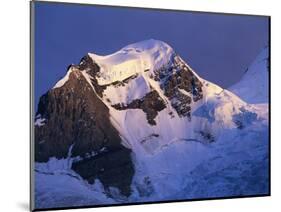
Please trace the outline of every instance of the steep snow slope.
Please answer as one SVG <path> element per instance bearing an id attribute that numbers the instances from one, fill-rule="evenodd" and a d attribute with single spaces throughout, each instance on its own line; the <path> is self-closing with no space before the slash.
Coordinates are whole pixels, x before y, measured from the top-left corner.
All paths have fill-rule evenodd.
<path id="1" fill-rule="evenodd" d="M 81 72 L 92 90 L 108 109 L 110 122 L 118 132 L 122 140 L 122 145 L 130 149 L 135 171 L 131 186 L 132 193 L 128 196 L 121 195 L 116 186 L 105 190 L 97 179 L 93 185 L 89 185 L 86 181 L 71 169 L 71 164 L 77 160 L 82 160 L 83 157 L 73 158 L 69 155 L 64 159 L 57 160 L 53 156 L 47 163 L 36 163 L 37 173 L 37 183 L 38 203 L 43 199 L 47 202 L 57 201 L 56 205 L 71 206 L 82 204 L 98 204 L 112 202 L 117 204 L 126 202 L 167 200 L 261 194 L 268 194 L 268 109 L 266 104 L 253 105 L 247 103 L 231 92 L 201 78 L 175 52 L 169 45 L 163 42 L 152 39 L 130 45 L 113 54 L 106 56 L 99 56 L 95 54 L 89 53 L 89 58 L 82 60 L 78 66 L 73 65 L 69 69 L 65 77 L 56 84 L 53 89 L 60 89 L 66 85 L 70 78 Z M 254 71 L 258 67 L 263 66 L 265 53 L 258 56 L 258 61 L 251 66 L 249 73 L 257 79 L 261 80 L 258 72 Z M 55 181 L 64 180 L 71 182 L 55 190 L 55 193 L 44 192 L 58 186 Z M 244 76 L 245 82 L 241 82 L 242 93 L 246 92 L 243 85 L 247 85 L 251 77 Z M 38 115 L 37 123 L 48 123 L 48 118 Z M 87 63 L 95 62 L 99 68 L 94 70 Z M 66 192 L 72 189 L 77 190 L 77 195 Z M 84 194 L 92 193 L 94 194 L 86 198 Z M 237 84 L 234 90 L 240 91 Z M 52 199 L 52 195 L 56 195 L 57 199 Z M 46 125 L 37 124 L 38 128 Z M 77 199 L 71 203 L 70 198 Z"/>
<path id="2" fill-rule="evenodd" d="M 266 112 L 267 107 L 261 109 L 254 106 L 250 106 L 246 105 L 242 102 L 233 100 L 227 91 L 223 91 L 218 97 L 209 98 L 206 103 L 194 111 L 191 123 L 187 119 L 178 117 L 175 112 L 175 118 L 167 117 L 168 112 L 166 109 L 160 112 L 156 119 L 157 125 L 152 127 L 148 125 L 144 115 L 141 110 L 129 110 L 122 112 L 111 111 L 112 119 L 114 124 L 124 139 L 124 144 L 133 150 L 134 157 L 134 161 L 136 172 L 133 185 L 136 197 L 131 201 L 136 201 L 149 200 L 147 201 L 172 199 L 176 196 L 179 198 L 198 198 L 235 195 L 242 194 L 240 195 L 254 194 L 256 191 L 240 189 L 237 194 L 234 187 L 238 188 L 243 179 L 237 178 L 237 180 L 229 181 L 227 177 L 231 173 L 227 173 L 224 177 L 222 165 L 238 176 L 250 172 L 254 172 L 253 168 L 246 167 L 239 165 L 245 159 L 250 162 L 250 166 L 256 167 L 255 163 L 262 163 L 266 170 L 267 164 L 267 116 Z M 218 191 L 213 193 L 209 189 L 215 189 L 213 185 L 205 185 L 209 181 L 202 176 L 222 171 L 216 182 L 220 189 L 225 189 L 224 193 Z M 183 186 L 192 186 L 193 190 L 202 189 L 200 196 L 196 196 L 196 191 L 188 191 L 182 192 Z M 264 186 L 258 191 L 263 194 L 263 190 L 267 185 L 267 178 L 256 179 Z M 197 168 L 204 165 L 206 171 L 201 171 L 202 179 L 193 178 L 199 174 Z M 213 168 L 209 169 L 203 164 L 209 162 L 212 161 Z M 250 184 L 253 178 L 249 177 L 244 184 Z M 254 158 L 261 154 L 260 162 Z M 227 191 L 226 183 L 233 187 Z M 248 151 L 252 151 L 251 156 L 248 156 Z M 262 176 L 266 171 L 261 171 Z M 259 189 L 257 185 L 253 189 Z M 201 184 L 203 180 L 205 184 Z"/>
<path id="3" fill-rule="evenodd" d="M 262 50 L 262 51 L 248 68 L 246 72 L 240 81 L 228 89 L 237 95 L 245 101 L 249 103 L 267 103 L 268 101 L 269 71 L 269 66 L 268 62 L 269 58 L 269 51 L 268 47 L 267 47 Z"/>
<path id="4" fill-rule="evenodd" d="M 36 192 L 35 200 L 36 208 L 53 208 L 65 206 L 77 206 L 83 206 L 95 204 L 103 205 L 104 204 L 111 204 L 117 202 L 112 199 L 108 198 L 104 193 L 104 189 L 101 183 L 98 181 L 93 185 L 88 184 L 76 175 L 66 172 L 59 173 L 45 172 L 41 173 L 38 170 L 35 174 L 35 194 Z"/>

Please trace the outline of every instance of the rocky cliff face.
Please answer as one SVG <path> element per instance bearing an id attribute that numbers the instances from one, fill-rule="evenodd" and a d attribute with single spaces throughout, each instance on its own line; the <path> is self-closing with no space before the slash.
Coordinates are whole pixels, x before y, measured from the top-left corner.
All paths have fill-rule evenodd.
<path id="1" fill-rule="evenodd" d="M 73 170 L 79 174 L 90 183 L 93 183 L 96 178 L 100 180 L 106 187 L 114 186 L 120 189 L 121 193 L 128 196 L 130 193 L 130 184 L 134 173 L 134 169 L 131 157 L 131 150 L 121 145 L 121 139 L 117 131 L 112 125 L 109 119 L 109 110 L 92 88 L 86 80 L 80 69 L 84 68 L 84 59 L 81 66 L 72 66 L 68 81 L 61 87 L 52 89 L 40 98 L 37 115 L 37 121 L 41 120 L 40 124 L 35 126 L 35 160 L 38 162 L 46 162 L 52 157 L 59 158 L 76 157 L 80 158 L 72 166 Z M 92 66 L 90 71 L 96 71 L 97 66 Z"/>
<path id="2" fill-rule="evenodd" d="M 162 80 L 161 84 L 161 88 L 163 89 L 165 95 L 168 97 L 179 116 L 185 116 L 191 119 L 191 105 L 193 99 L 194 103 L 203 98 L 202 86 L 203 86 L 199 79 L 193 74 L 191 70 L 184 62 L 179 56 L 175 55 L 173 58 L 173 62 L 171 66 L 166 70 L 160 71 L 159 76 L 159 80 Z"/>

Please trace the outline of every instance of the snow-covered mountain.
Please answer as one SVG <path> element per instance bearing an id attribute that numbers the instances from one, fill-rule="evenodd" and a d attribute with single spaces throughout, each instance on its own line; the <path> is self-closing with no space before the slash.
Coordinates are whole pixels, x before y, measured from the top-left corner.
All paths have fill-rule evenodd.
<path id="1" fill-rule="evenodd" d="M 78 65 L 71 65 L 64 78 L 57 82 L 54 87 L 41 97 L 35 120 L 35 173 L 35 179 L 36 207 L 58 207 L 114 203 L 154 201 L 260 194 L 268 194 L 268 116 L 267 105 L 248 104 L 231 92 L 203 79 L 167 44 L 161 41 L 151 39 L 126 46 L 114 54 L 103 56 L 90 53 L 85 56 Z"/>
<path id="2" fill-rule="evenodd" d="M 237 95 L 246 102 L 254 104 L 259 103 L 268 103 L 269 93 L 269 48 L 265 47 L 250 66 L 247 69 L 244 75 L 240 81 L 234 85 L 228 89 Z"/>

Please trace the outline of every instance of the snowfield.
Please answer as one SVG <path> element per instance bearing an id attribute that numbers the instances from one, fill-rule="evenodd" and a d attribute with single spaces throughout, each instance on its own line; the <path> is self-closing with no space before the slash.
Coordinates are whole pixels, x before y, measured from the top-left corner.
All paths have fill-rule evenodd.
<path id="1" fill-rule="evenodd" d="M 265 47 L 255 60 L 247 69 L 242 79 L 237 83 L 228 89 L 237 95 L 245 101 L 249 103 L 257 104 L 260 103 L 268 103 L 269 81 L 269 48 Z"/>
<path id="2" fill-rule="evenodd" d="M 192 100 L 191 105 L 191 119 L 179 116 L 162 89 L 160 83 L 152 79 L 158 69 L 169 66 L 171 58 L 175 53 L 169 45 L 161 41 L 151 40 L 129 45 L 110 55 L 100 56 L 92 53 L 88 54 L 101 68 L 101 72 L 96 79 L 99 85 L 108 85 L 104 91 L 102 99 L 109 109 L 111 123 L 118 131 L 122 139 L 122 144 L 131 149 L 135 169 L 135 173 L 131 187 L 133 193 L 128 197 L 121 196 L 117 188 L 111 188 L 111 194 L 106 193 L 101 183 L 97 180 L 94 185 L 90 185 L 77 174 L 71 170 L 71 163 L 75 160 L 70 153 L 67 159 L 59 160 L 52 158 L 46 163 L 36 163 L 35 169 L 36 207 L 40 208 L 53 207 L 110 204 L 117 204 L 135 202 L 158 201 L 254 195 L 266 195 L 269 191 L 269 153 L 268 100 L 267 67 L 268 49 L 264 50 L 253 63 L 241 81 L 228 90 L 222 88 L 201 78 L 192 70 L 202 83 L 203 98 L 196 102 Z M 160 111 L 155 118 L 156 125 L 150 125 L 147 121 L 146 114 L 140 109 L 134 109 L 118 110 L 110 105 L 119 103 L 126 105 L 136 99 L 140 99 L 152 90 L 156 90 L 166 104 L 166 108 Z M 57 83 L 54 88 L 59 88 L 68 80 L 70 69 L 64 78 Z M 113 86 L 112 82 L 119 82 L 132 77 L 124 86 Z M 83 72 L 86 79 L 90 83 L 91 76 Z M 179 89 L 183 95 L 190 96 L 185 90 Z M 43 120 L 37 119 L 36 124 L 41 125 Z"/>
<path id="3" fill-rule="evenodd" d="M 100 56 L 92 53 L 88 53 L 93 60 L 93 61 L 97 62 L 101 68 L 101 74 L 98 79 L 99 85 L 109 84 L 115 81 L 121 81 L 127 78 L 132 75 L 139 73 L 145 72 L 147 69 L 151 72 L 160 68 L 169 62 L 171 57 L 174 53 L 173 49 L 167 44 L 161 41 L 152 39 L 134 44 L 125 47 L 113 54 L 105 56 Z"/>

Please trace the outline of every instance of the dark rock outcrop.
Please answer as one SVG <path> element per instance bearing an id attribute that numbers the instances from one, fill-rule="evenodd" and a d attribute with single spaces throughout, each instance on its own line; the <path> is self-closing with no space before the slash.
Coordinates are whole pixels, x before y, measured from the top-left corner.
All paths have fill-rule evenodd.
<path id="1" fill-rule="evenodd" d="M 190 105 L 193 99 L 194 103 L 195 102 L 203 98 L 202 84 L 198 78 L 193 74 L 191 69 L 184 63 L 180 57 L 174 55 L 173 61 L 166 70 L 160 70 L 158 77 L 161 83 L 161 88 L 164 92 L 164 94 L 168 97 L 179 116 L 183 116 L 191 118 L 191 114 L 190 113 L 191 109 Z"/>
<path id="2" fill-rule="evenodd" d="M 95 179 L 99 179 L 104 186 L 106 190 L 109 190 L 109 187 L 114 187 L 119 188 L 122 195 L 129 196 L 131 192 L 130 182 L 132 181 L 132 177 L 134 173 L 134 167 L 133 169 L 131 158 L 127 156 L 132 152 L 128 149 L 119 147 L 119 148 L 109 150 L 96 155 L 92 157 L 87 158 L 81 161 L 73 162 L 72 169 L 78 173 L 85 179 L 90 183 L 94 183 Z"/>
<path id="3" fill-rule="evenodd" d="M 145 95 L 144 97 L 140 99 L 136 99 L 127 105 L 117 104 L 111 106 L 118 110 L 135 109 L 142 109 L 146 115 L 148 123 L 151 125 L 156 125 L 155 118 L 160 111 L 166 108 L 166 105 L 164 101 L 155 90 L 153 90 Z"/>

